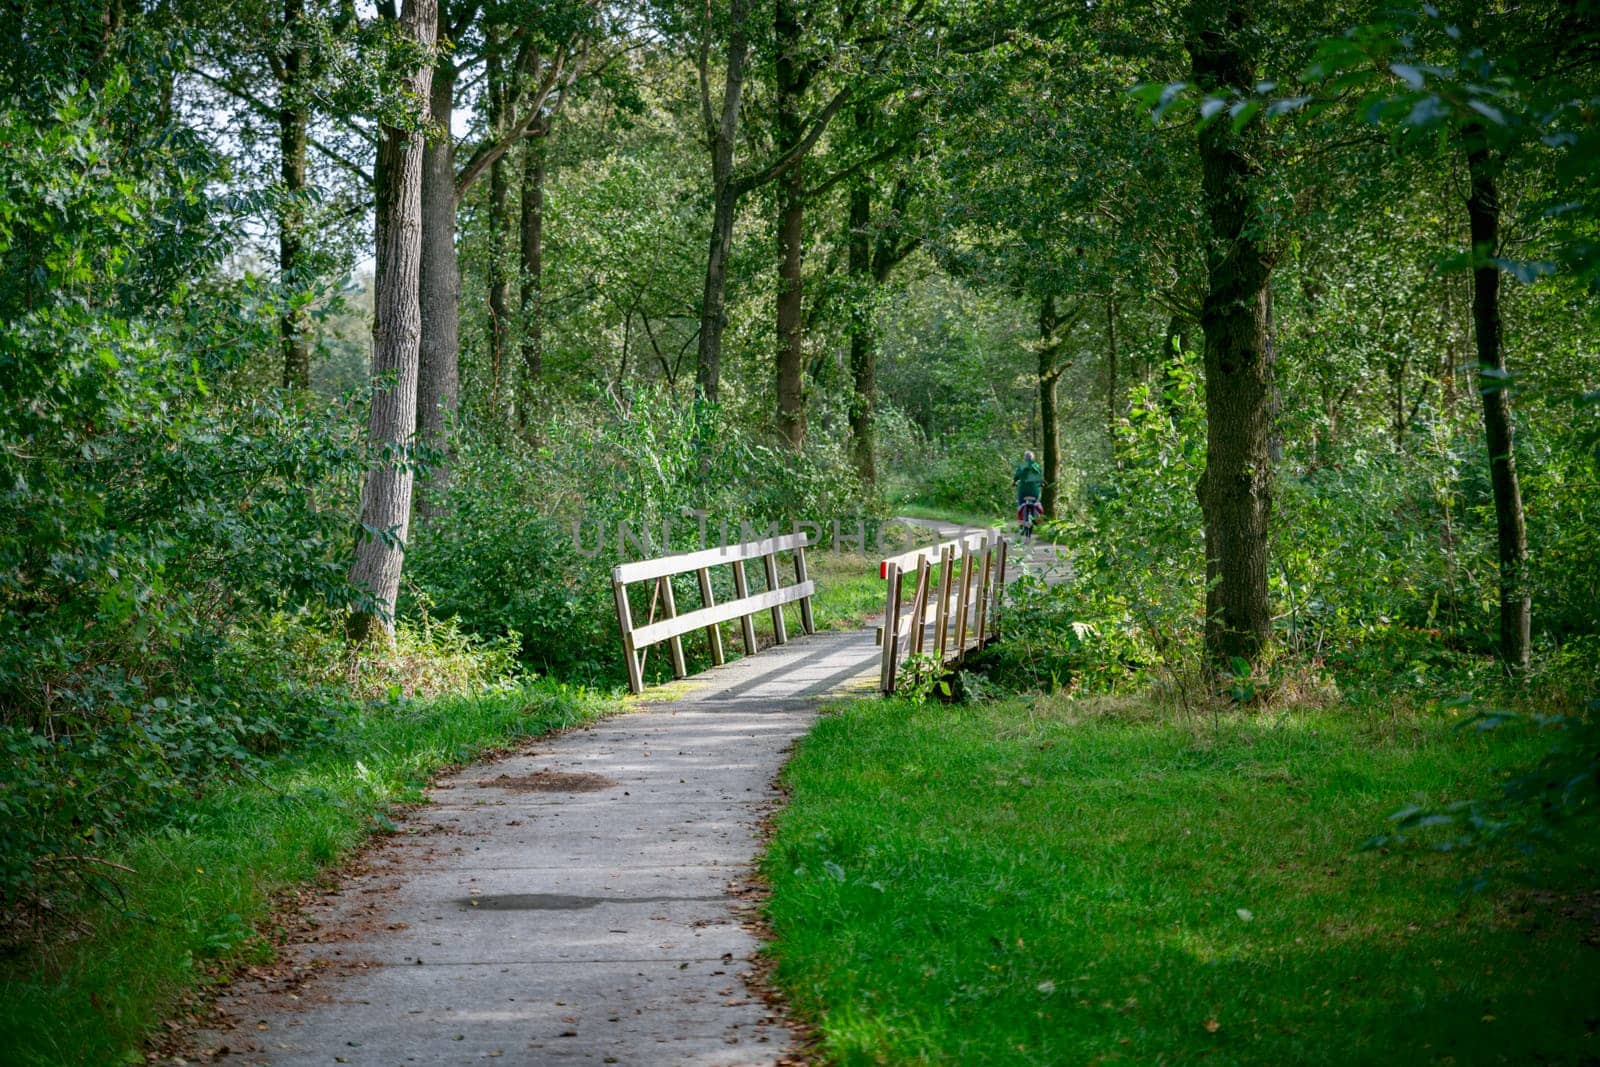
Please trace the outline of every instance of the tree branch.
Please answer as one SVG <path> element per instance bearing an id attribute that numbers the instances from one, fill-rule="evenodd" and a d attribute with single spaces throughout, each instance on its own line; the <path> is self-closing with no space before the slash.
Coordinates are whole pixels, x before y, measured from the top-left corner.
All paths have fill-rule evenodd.
<path id="1" fill-rule="evenodd" d="M 706 0 L 704 10 L 704 18 L 697 63 L 702 119 L 706 137 L 708 142 L 714 139 L 716 134 L 715 116 L 712 107 L 709 74 L 709 57 L 711 30 L 711 0 Z"/>
<path id="2" fill-rule="evenodd" d="M 510 126 L 503 137 L 481 144 L 463 168 L 456 182 L 456 199 L 460 199 L 486 170 L 539 122 L 546 103 L 559 82 L 564 95 L 580 72 L 587 47 L 586 42 L 579 50 L 571 72 L 566 74 L 565 68 L 569 56 L 564 52 L 559 54 L 552 63 L 533 100 L 521 118 Z"/>
<path id="3" fill-rule="evenodd" d="M 817 116 L 804 136 L 767 167 L 752 174 L 730 181 L 730 186 L 741 196 L 781 176 L 800 161 L 817 142 L 831 120 L 849 99 L 853 90 L 852 85 L 840 89 Z"/>
<path id="4" fill-rule="evenodd" d="M 865 170 L 894 157 L 908 147 L 902 142 L 897 142 L 831 176 L 815 187 L 805 190 L 804 195 L 808 200 L 822 195 L 842 182 L 850 179 Z"/>
<path id="5" fill-rule="evenodd" d="M 278 108 L 256 96 L 241 86 L 234 85 L 199 68 L 190 66 L 189 71 L 248 106 L 262 116 L 276 121 L 279 114 Z M 308 133 L 307 143 L 333 162 L 343 167 L 370 187 L 373 182 L 373 176 L 358 163 L 330 147 Z M 363 131 L 352 128 L 352 132 L 371 142 Z"/>

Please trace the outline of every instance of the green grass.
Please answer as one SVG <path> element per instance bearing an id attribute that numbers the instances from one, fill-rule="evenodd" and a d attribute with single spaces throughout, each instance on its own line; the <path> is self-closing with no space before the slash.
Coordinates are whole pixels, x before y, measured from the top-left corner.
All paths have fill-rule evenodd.
<path id="1" fill-rule="evenodd" d="M 22 1064 L 107 1064 L 145 1062 L 140 1047 L 146 1035 L 183 997 L 232 964 L 270 959 L 272 932 L 264 929 L 275 893 L 309 879 L 356 848 L 374 832 L 392 827 L 384 813 L 394 805 L 418 800 L 432 773 L 516 740 L 593 720 L 610 706 L 598 698 L 541 680 L 506 692 L 432 700 L 374 710 L 341 725 L 333 744 L 269 770 L 259 781 L 226 788 L 196 803 L 186 823 L 139 836 L 110 858 L 133 870 L 118 876 L 124 897 L 80 907 L 73 916 L 82 931 L 75 937 L 58 932 L 48 943 L 0 962 L 0 1062 Z"/>
<path id="2" fill-rule="evenodd" d="M 978 528 L 1005 527 L 1010 520 L 1002 513 L 987 513 L 980 511 L 939 506 L 925 505 L 912 501 L 904 501 L 894 508 L 895 514 L 916 518 L 925 519 Z"/>
<path id="3" fill-rule="evenodd" d="M 879 577 L 878 562 L 859 554 L 819 551 L 807 555 L 808 572 L 818 588 L 813 600 L 814 621 L 819 630 L 854 630 L 865 626 L 875 616 L 882 616 L 887 584 Z"/>
<path id="4" fill-rule="evenodd" d="M 1407 848 L 1387 854 L 1358 848 L 1402 804 L 1484 794 L 1500 769 L 1535 761 L 1548 740 L 1531 730 L 1457 734 L 1444 719 L 1380 723 L 1328 711 L 1190 725 L 1089 716 L 1071 702 L 1007 702 L 964 708 L 862 700 L 821 721 L 785 772 L 792 799 L 765 857 L 778 983 L 817 1031 L 823 1055 L 839 1063 L 1351 1063 L 1588 1062 L 1600 1052 L 1600 951 L 1594 946 L 1596 841 L 1580 834 L 1532 853 L 1496 852 L 1488 889 L 1465 889 L 1489 856 Z"/>

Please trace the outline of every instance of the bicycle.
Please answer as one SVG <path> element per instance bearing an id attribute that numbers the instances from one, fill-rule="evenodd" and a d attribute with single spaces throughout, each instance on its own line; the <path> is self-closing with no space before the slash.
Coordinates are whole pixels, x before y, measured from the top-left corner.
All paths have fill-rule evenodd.
<path id="1" fill-rule="evenodd" d="M 1017 514 L 1019 525 L 1019 537 L 1025 543 L 1031 540 L 1033 535 L 1035 522 L 1043 515 L 1043 507 L 1037 498 L 1032 496 L 1024 496 L 1019 504 Z"/>

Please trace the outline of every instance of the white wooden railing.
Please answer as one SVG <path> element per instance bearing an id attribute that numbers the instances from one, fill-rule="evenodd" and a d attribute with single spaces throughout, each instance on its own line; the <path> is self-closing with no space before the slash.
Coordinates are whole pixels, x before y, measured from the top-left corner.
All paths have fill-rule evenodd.
<path id="1" fill-rule="evenodd" d="M 807 576 L 805 555 L 808 539 L 804 532 L 623 564 L 612 568 L 613 587 L 630 688 L 635 695 L 643 690 L 643 663 L 648 647 L 668 641 L 673 677 L 682 679 L 687 673 L 681 637 L 703 628 L 708 639 L 713 664 L 720 665 L 726 662 L 720 624 L 739 619 L 745 654 L 755 654 L 757 645 L 753 616 L 764 610 L 770 610 L 776 644 L 788 642 L 782 606 L 798 601 L 804 633 L 815 633 L 811 602 L 815 584 Z M 701 608 L 678 615 L 671 578 L 696 571 Z M 634 625 L 628 594 L 628 584 L 647 581 L 655 582 L 646 623 Z M 718 604 L 713 595 L 710 567 L 730 565 L 737 599 Z M 777 554 L 792 550 L 796 582 L 786 587 L 780 584 Z M 758 593 L 750 593 L 746 562 L 761 560 L 766 589 Z M 658 603 L 664 617 L 656 621 Z"/>
<path id="2" fill-rule="evenodd" d="M 969 650 L 981 648 L 994 634 L 1006 569 L 1007 543 L 997 530 L 982 530 L 882 560 L 879 576 L 887 581 L 884 622 L 878 633 L 881 646 L 880 689 L 885 695 L 894 693 L 901 665 L 907 656 L 935 655 L 940 666 L 959 664 Z M 909 610 L 903 608 L 902 578 L 915 574 Z M 937 591 L 932 587 L 935 565 L 938 573 Z"/>

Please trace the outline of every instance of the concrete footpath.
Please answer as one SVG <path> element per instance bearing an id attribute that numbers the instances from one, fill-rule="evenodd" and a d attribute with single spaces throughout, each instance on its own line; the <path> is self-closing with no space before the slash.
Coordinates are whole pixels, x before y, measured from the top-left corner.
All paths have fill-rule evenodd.
<path id="1" fill-rule="evenodd" d="M 791 743 L 811 727 L 820 696 L 875 687 L 878 651 L 871 630 L 802 637 L 672 687 L 681 696 L 534 744 L 526 754 L 470 767 L 443 781 L 364 870 L 312 906 L 311 921 L 282 967 L 239 983 L 218 1003 L 226 1023 L 197 1036 L 192 1047 L 210 1059 L 255 1064 L 555 1063 L 740 1065 L 773 1064 L 794 1047 L 793 1036 L 747 983 L 759 943 L 739 916 L 746 877 L 761 845 L 761 821 L 777 799 L 774 783 Z"/>
<path id="2" fill-rule="evenodd" d="M 774 783 L 792 743 L 812 726 L 821 697 L 876 691 L 879 654 L 872 629 L 802 637 L 679 683 L 628 713 L 531 745 L 524 754 L 471 766 L 438 783 L 423 806 L 336 889 L 307 902 L 309 915 L 280 964 L 238 981 L 218 1003 L 222 1021 L 188 1041 L 191 1061 L 261 1064 L 460 1064 L 496 1060 L 513 1064 L 772 1065 L 795 1048 L 794 1036 L 749 984 L 759 943 L 741 916 L 749 871 L 761 847 L 761 823 L 778 799 Z M 1010 578 L 1029 571 L 1055 581 L 1064 562 L 1051 547 L 1033 546 L 1014 554 Z M 949 536 L 949 524 L 913 523 Z"/>

